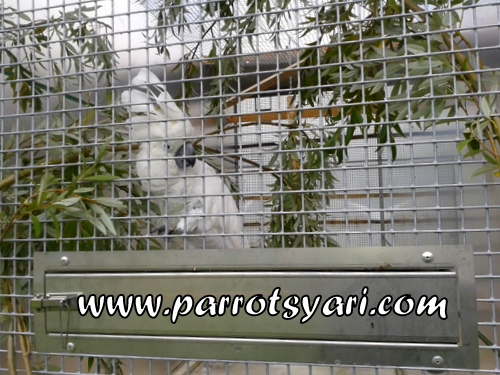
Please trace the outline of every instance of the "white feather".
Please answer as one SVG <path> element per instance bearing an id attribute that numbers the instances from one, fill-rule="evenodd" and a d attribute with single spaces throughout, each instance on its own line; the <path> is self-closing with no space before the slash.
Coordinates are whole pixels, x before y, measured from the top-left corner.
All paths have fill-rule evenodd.
<path id="1" fill-rule="evenodd" d="M 127 107 L 131 113 L 149 113 L 154 111 L 154 107 L 150 103 L 150 99 L 149 95 L 141 91 L 133 89 L 134 90 L 126 91 L 122 92 L 121 99 L 121 103 Z"/>
<path id="2" fill-rule="evenodd" d="M 132 85 L 136 86 L 157 85 L 161 85 L 162 83 L 156 75 L 148 69 L 146 68 L 141 68 L 137 74 L 132 80 Z"/>

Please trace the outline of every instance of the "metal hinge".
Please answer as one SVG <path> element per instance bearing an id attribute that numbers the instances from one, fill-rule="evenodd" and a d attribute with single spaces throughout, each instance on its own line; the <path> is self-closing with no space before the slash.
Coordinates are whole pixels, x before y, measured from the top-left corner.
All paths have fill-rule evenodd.
<path id="1" fill-rule="evenodd" d="M 77 306 L 77 300 L 79 295 L 84 294 L 79 292 L 73 293 L 52 293 L 44 295 L 40 294 L 35 295 L 31 300 L 31 304 L 32 308 L 37 309 L 48 309 L 52 308 L 67 309 L 75 309 Z"/>

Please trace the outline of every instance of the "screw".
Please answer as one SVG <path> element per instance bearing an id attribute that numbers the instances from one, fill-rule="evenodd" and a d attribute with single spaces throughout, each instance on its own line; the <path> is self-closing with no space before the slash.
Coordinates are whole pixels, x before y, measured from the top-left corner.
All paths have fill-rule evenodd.
<path id="1" fill-rule="evenodd" d="M 439 367 L 443 365 L 444 363 L 444 359 L 440 356 L 434 356 L 432 359 L 432 364 Z"/>
<path id="2" fill-rule="evenodd" d="M 434 255 L 430 252 L 424 252 L 422 255 L 422 260 L 427 263 L 431 263 L 434 259 Z"/>
<path id="3" fill-rule="evenodd" d="M 38 299 L 39 299 L 43 298 L 43 294 L 39 293 L 38 293 L 34 296 Z"/>
<path id="4" fill-rule="evenodd" d="M 60 261 L 63 266 L 67 266 L 69 263 L 69 258 L 65 256 L 61 257 Z"/>
<path id="5" fill-rule="evenodd" d="M 71 342 L 68 342 L 66 346 L 66 350 L 69 352 L 74 352 L 75 348 L 75 344 Z"/>

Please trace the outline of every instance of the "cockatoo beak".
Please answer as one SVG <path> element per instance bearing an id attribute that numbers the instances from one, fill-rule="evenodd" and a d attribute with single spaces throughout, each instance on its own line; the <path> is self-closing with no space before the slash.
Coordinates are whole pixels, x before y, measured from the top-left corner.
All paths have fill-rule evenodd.
<path id="1" fill-rule="evenodd" d="M 175 160 L 176 164 L 178 168 L 182 169 L 195 166 L 196 160 L 194 157 L 189 157 L 195 155 L 195 150 L 193 145 L 191 142 L 187 142 L 181 146 L 175 153 L 176 158 L 177 157 L 182 157 Z"/>

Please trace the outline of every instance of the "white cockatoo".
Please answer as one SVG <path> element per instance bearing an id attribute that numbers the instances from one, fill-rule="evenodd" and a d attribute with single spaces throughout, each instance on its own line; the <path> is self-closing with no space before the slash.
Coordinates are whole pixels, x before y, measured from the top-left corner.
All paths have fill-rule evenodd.
<path id="1" fill-rule="evenodd" d="M 196 158 L 194 147 L 189 139 L 193 137 L 193 128 L 190 121 L 186 119 L 183 111 L 179 109 L 156 76 L 142 68 L 131 84 L 146 87 L 147 93 L 134 89 L 122 93 L 122 103 L 129 108 L 131 127 L 130 139 L 141 142 L 136 159 L 137 174 L 140 178 L 143 189 L 161 200 L 160 206 L 167 218 L 164 224 L 155 229 L 155 232 L 180 235 L 170 237 L 168 244 L 175 248 L 194 249 L 246 248 L 250 247 L 243 233 L 243 222 L 231 193 L 221 177 L 216 173 L 214 169 L 200 158 Z M 149 89 L 151 85 L 160 92 L 157 96 Z"/>

